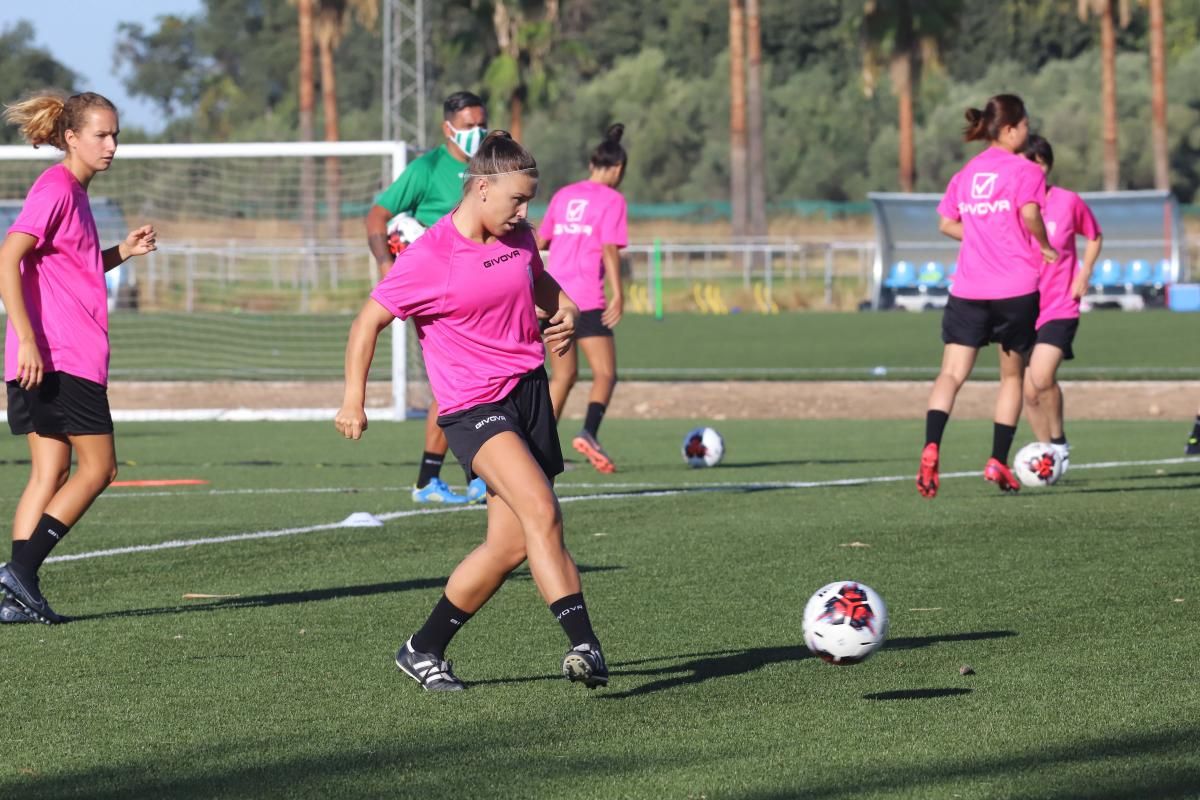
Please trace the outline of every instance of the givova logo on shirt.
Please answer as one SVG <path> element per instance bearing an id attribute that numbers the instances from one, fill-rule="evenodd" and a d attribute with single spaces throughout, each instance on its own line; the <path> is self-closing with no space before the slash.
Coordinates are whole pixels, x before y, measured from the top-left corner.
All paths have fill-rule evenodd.
<path id="1" fill-rule="evenodd" d="M 492 259 L 485 260 L 483 263 L 483 267 L 487 269 L 500 264 L 519 257 L 520 255 L 520 251 L 515 249 L 507 253 L 503 254 Z"/>
<path id="2" fill-rule="evenodd" d="M 991 198 L 995 191 L 998 173 L 974 173 L 971 178 L 971 197 L 974 202 L 961 202 L 957 205 L 961 215 L 980 216 L 987 215 L 998 212 L 1007 212 L 1012 210 L 1011 203 L 1005 199 L 992 202 Z"/>

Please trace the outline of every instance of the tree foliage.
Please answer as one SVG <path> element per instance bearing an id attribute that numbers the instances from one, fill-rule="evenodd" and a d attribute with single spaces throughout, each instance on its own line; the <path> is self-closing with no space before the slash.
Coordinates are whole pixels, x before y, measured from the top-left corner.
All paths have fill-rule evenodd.
<path id="1" fill-rule="evenodd" d="M 0 101 L 12 102 L 35 90 L 46 88 L 55 88 L 63 90 L 75 90 L 77 77 L 73 71 L 56 60 L 48 51 L 33 44 L 35 33 L 33 26 L 24 20 L 0 29 Z M 21 141 L 19 133 L 15 127 L 4 125 L 0 127 L 0 144 L 13 144 Z"/>
<path id="2" fill-rule="evenodd" d="M 721 200 L 728 196 L 728 0 L 604 0 L 559 0 L 553 28 L 537 27 L 544 2 L 507 0 L 527 13 L 524 45 L 542 54 L 535 71 L 526 63 L 505 64 L 496 35 L 492 0 L 448 0 L 426 4 L 431 40 L 430 134 L 438 142 L 441 97 L 461 88 L 480 92 L 489 103 L 494 125 L 504 123 L 505 90 L 517 78 L 532 87 L 524 111 L 525 139 L 542 167 L 544 194 L 585 174 L 587 157 L 610 122 L 625 122 L 630 167 L 624 188 L 633 202 Z M 1078 0 L 957 0 L 952 29 L 940 33 L 939 69 L 926 64 L 914 96 L 916 189 L 938 191 L 973 149 L 961 142 L 964 109 L 1004 90 L 1024 95 L 1038 129 L 1056 144 L 1056 179 L 1081 191 L 1100 187 L 1098 26 L 1078 19 Z M 885 69 L 873 97 L 863 95 L 858 28 L 865 0 L 761 0 L 768 198 L 858 200 L 868 191 L 896 189 L 898 136 L 895 98 Z M 201 13 L 122 26 L 117 69 L 132 92 L 154 101 L 168 123 L 162 140 L 294 139 L 297 127 L 296 15 L 286 0 L 205 0 Z M 1200 0 L 1165 0 L 1172 185 L 1182 200 L 1193 200 L 1200 180 Z M 1133 1 L 1129 26 L 1117 31 L 1122 186 L 1133 189 L 1152 186 L 1146 9 Z M 382 58 L 380 34 L 349 26 L 336 49 L 342 136 L 347 139 L 379 137 Z M 74 75 L 30 43 L 33 32 L 19 24 L 0 32 L 0 91 L 7 100 L 44 84 L 72 86 Z"/>

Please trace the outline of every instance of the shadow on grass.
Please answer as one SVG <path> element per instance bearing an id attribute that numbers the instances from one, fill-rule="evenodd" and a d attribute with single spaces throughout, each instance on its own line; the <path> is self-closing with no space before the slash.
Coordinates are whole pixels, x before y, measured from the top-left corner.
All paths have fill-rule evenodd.
<path id="1" fill-rule="evenodd" d="M 1004 789 L 991 788 L 1006 796 L 1052 796 L 1061 800 L 1165 800 L 1195 798 L 1200 782 L 1200 767 L 1195 766 L 1193 757 L 1200 740 L 1200 728 L 1188 724 L 1175 731 L 1103 737 L 1079 737 L 1053 747 L 1036 746 L 1026 750 L 970 759 L 936 761 L 923 763 L 875 764 L 839 776 L 835 782 L 781 787 L 776 790 L 739 795 L 740 800 L 815 800 L 822 798 L 896 793 L 906 796 L 948 796 L 955 787 L 969 788 L 976 794 L 964 793 L 960 796 L 980 796 L 981 782 L 988 779 L 1004 785 Z M 1091 767 L 1092 775 L 1080 771 Z"/>
<path id="2" fill-rule="evenodd" d="M 447 577 L 418 578 L 401 581 L 268 594 L 233 597 L 204 602 L 198 601 L 184 605 L 125 610 L 71 617 L 73 623 L 101 620 L 144 617 L 271 607 L 350 598 L 358 598 L 409 591 L 440 588 L 446 585 Z M 579 565 L 579 573 L 594 573 L 625 569 L 620 566 L 597 566 Z M 531 580 L 526 568 L 513 573 L 508 580 Z"/>
<path id="3" fill-rule="evenodd" d="M 780 460 L 767 460 L 748 462 L 721 462 L 720 470 L 782 466 L 824 466 L 877 463 L 896 463 L 899 459 L 870 458 L 872 459 L 802 459 Z"/>
<path id="4" fill-rule="evenodd" d="M 73 798 L 104 800 L 141 798 L 261 800 L 265 798 L 403 798 L 426 797 L 472 798 L 563 797 L 563 778 L 570 775 L 589 782 L 587 797 L 606 797 L 603 787 L 623 787 L 649 770 L 676 772 L 698 768 L 705 756 L 698 752 L 611 754 L 584 742 L 564 750 L 559 724 L 535 724 L 506 716 L 502 723 L 477 716 L 470 693 L 454 696 L 424 697 L 444 709 L 457 703 L 469 725 L 452 726 L 436 716 L 417 730 L 398 721 L 393 730 L 355 731 L 350 735 L 237 740 L 216 731 L 186 738 L 181 746 L 170 733 L 162 741 L 144 740 L 154 755 L 115 753 L 97 763 L 68 770 L 55 768 L 57 760 L 37 754 L 15 754 L 0 767 L 0 796 L 30 800 Z M 234 721 L 246 731 L 254 729 L 254 719 Z"/>
<path id="5" fill-rule="evenodd" d="M 795 662 L 813 657 L 803 644 L 670 655 L 629 661 L 610 662 L 610 673 L 616 682 L 633 677 L 644 677 L 653 679 L 625 691 L 605 691 L 597 695 L 597 699 L 620 699 L 639 696 L 722 678 L 748 674 L 771 664 Z M 883 649 L 894 650 L 918 649 L 944 643 L 986 640 L 1017 636 L 1013 630 L 971 632 L 938 636 L 897 638 L 886 642 Z M 562 680 L 558 674 L 474 681 L 473 685 L 524 683 L 545 680 Z M 656 663 L 680 661 L 659 667 L 649 666 Z"/>
<path id="6" fill-rule="evenodd" d="M 882 701 L 928 699 L 959 696 L 969 694 L 974 690 L 967 688 L 951 688 L 937 688 L 898 690 L 864 694 L 863 699 L 875 701 Z"/>
<path id="7" fill-rule="evenodd" d="M 1173 483 L 1164 485 L 1151 485 L 1099 487 L 1090 488 L 1083 486 L 1056 486 L 1051 491 L 1036 490 L 1030 491 L 1027 495 L 1035 497 L 1069 494 L 1120 494 L 1144 492 L 1161 492 L 1200 489 L 1200 483 L 1179 484 Z M 1164 476 L 1157 476 L 1160 480 Z M 1196 477 L 1194 474 L 1188 477 Z M 1021 492 L 1023 496 L 1027 492 Z"/>

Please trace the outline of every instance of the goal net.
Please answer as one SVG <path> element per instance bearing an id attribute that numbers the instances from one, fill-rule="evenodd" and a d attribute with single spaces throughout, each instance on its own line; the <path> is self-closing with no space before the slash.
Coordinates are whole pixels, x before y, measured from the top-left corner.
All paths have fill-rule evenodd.
<path id="1" fill-rule="evenodd" d="M 260 418 L 295 419 L 331 417 L 340 404 L 346 338 L 350 323 L 379 276 L 367 246 L 363 219 L 377 193 L 404 170 L 407 154 L 404 143 L 387 142 L 144 145 L 122 145 L 111 169 L 95 177 L 88 191 L 104 248 L 120 241 L 129 229 L 150 222 L 158 229 L 158 252 L 130 261 L 108 275 L 112 351 L 110 399 L 117 419 Z M 381 336 L 368 381 L 369 417 L 403 419 L 427 402 L 428 394 L 416 340 L 397 322 L 391 336 Z M 0 147 L 0 222 L 7 230 L 35 177 L 62 154 L 52 148 Z"/>

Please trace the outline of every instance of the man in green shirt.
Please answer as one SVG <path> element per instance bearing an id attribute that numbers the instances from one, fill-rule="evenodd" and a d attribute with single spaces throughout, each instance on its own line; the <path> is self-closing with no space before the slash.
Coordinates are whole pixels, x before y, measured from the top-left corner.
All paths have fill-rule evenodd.
<path id="1" fill-rule="evenodd" d="M 397 249 L 389 245 L 389 222 L 396 229 L 393 234 L 402 240 L 401 248 L 453 209 L 460 202 L 467 164 L 487 133 L 487 114 L 482 100 L 471 92 L 460 91 L 445 99 L 443 130 L 446 142 L 411 162 L 397 180 L 377 196 L 366 218 L 368 244 L 383 276 L 392 267 Z M 486 500 L 486 486 L 480 477 L 470 481 L 466 496 L 453 493 L 439 475 L 449 445 L 437 422 L 438 409 L 435 400 L 430 406 L 426 421 L 424 452 L 417 481 L 412 493 L 414 501 L 459 504 Z"/>

